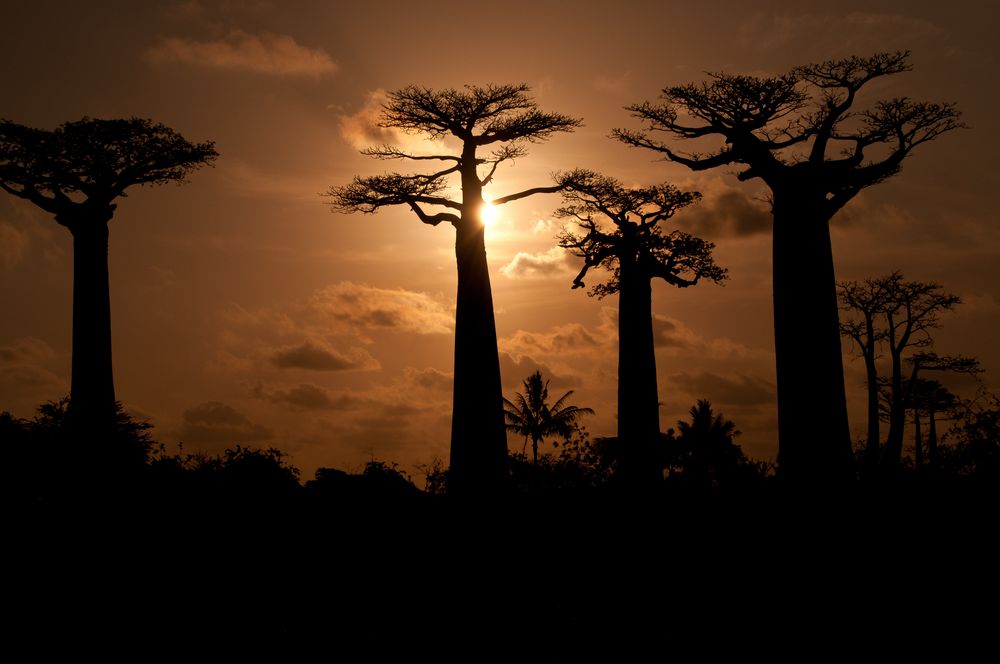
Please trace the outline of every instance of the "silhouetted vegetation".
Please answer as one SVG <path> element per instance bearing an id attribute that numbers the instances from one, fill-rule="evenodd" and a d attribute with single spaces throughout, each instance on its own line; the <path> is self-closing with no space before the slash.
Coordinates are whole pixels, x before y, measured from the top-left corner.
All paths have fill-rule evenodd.
<path id="1" fill-rule="evenodd" d="M 397 173 L 355 178 L 352 184 L 331 188 L 328 193 L 335 211 L 373 213 L 385 206 L 402 205 L 409 207 L 422 223 L 436 225 L 446 221 L 455 227 L 458 280 L 456 303 L 455 357 L 450 469 L 452 491 L 491 493 L 507 481 L 506 438 L 492 293 L 487 263 L 482 215 L 484 188 L 492 183 L 499 165 L 525 155 L 527 143 L 543 141 L 558 133 L 572 131 L 582 123 L 566 115 L 541 112 L 523 84 L 439 90 L 410 86 L 390 93 L 382 112 L 381 126 L 437 138 L 452 137 L 462 144 L 459 154 L 412 154 L 388 144 L 363 151 L 376 159 L 440 162 L 448 166 L 432 173 L 407 175 Z M 491 199 L 491 205 L 501 205 L 539 193 L 559 191 L 556 186 L 533 188 Z M 461 200 L 452 200 L 444 194 L 452 174 L 460 177 Z M 478 150 L 496 146 L 488 156 L 480 156 Z M 428 213 L 424 207 L 443 208 L 442 212 Z"/>
<path id="2" fill-rule="evenodd" d="M 574 394 L 571 389 L 550 406 L 548 402 L 548 381 L 543 382 L 541 372 L 537 371 L 523 381 L 524 393 L 516 393 L 514 401 L 504 398 L 504 410 L 508 431 L 523 436 L 526 445 L 530 438 L 532 445 L 532 456 L 534 463 L 538 462 L 538 445 L 544 438 L 555 435 L 568 439 L 578 430 L 578 420 L 582 415 L 595 413 L 592 408 L 572 406 L 565 401 Z"/>
<path id="3" fill-rule="evenodd" d="M 864 459 L 869 475 L 877 465 L 890 474 L 897 472 L 902 461 L 906 411 L 911 410 L 914 414 L 916 430 L 915 464 L 919 467 L 923 465 L 923 446 L 919 430 L 920 372 L 932 371 L 974 374 L 981 371 L 977 360 L 960 356 L 942 356 L 923 350 L 933 346 L 932 331 L 940 326 L 940 316 L 953 310 L 961 301 L 957 295 L 946 292 L 940 284 L 906 281 L 900 272 L 858 282 L 841 282 L 837 287 L 846 316 L 841 325 L 842 333 L 853 341 L 865 360 L 868 397 L 868 429 Z M 889 376 L 880 376 L 875 361 L 886 350 L 890 361 Z M 882 445 L 879 435 L 880 414 L 883 410 L 889 426 L 886 442 Z M 908 377 L 903 375 L 906 362 L 911 368 Z M 907 357 L 903 355 L 910 349 L 919 349 Z M 935 450 L 931 464 L 935 466 L 937 459 Z M 880 389 L 886 393 L 880 404 Z M 936 447 L 936 429 L 931 444 Z"/>
<path id="4" fill-rule="evenodd" d="M 771 189 L 773 223 L 773 284 L 779 427 L 779 472 L 788 479 L 804 483 L 820 481 L 843 482 L 853 475 L 838 316 L 836 287 L 829 224 L 834 215 L 858 193 L 900 172 L 904 160 L 917 147 L 963 125 L 954 104 L 918 102 L 903 97 L 879 101 L 864 110 L 857 109 L 858 94 L 874 80 L 911 70 L 908 51 L 827 61 L 794 68 L 783 76 L 768 77 L 712 73 L 710 81 L 665 88 L 658 103 L 645 102 L 628 108 L 645 125 L 640 131 L 616 129 L 613 135 L 628 145 L 652 150 L 697 172 L 734 165 L 742 169 L 736 176 L 742 181 L 759 178 Z M 656 131 L 682 139 L 716 138 L 723 146 L 706 153 L 685 154 L 655 138 Z"/>

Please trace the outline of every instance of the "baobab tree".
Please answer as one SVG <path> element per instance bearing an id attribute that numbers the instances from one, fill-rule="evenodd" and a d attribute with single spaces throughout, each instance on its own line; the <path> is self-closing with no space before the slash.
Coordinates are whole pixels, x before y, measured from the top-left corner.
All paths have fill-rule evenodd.
<path id="1" fill-rule="evenodd" d="M 438 90 L 411 86 L 389 93 L 379 125 L 440 139 L 448 137 L 461 143 L 457 153 L 413 154 L 391 145 L 368 148 L 363 153 L 378 159 L 442 163 L 442 169 L 428 173 L 406 174 L 394 173 L 356 178 L 348 185 L 332 187 L 328 192 L 334 211 L 372 213 L 386 206 L 406 205 L 422 223 L 434 226 L 446 221 L 456 229 L 457 280 L 454 385 L 449 481 L 451 491 L 489 490 L 505 480 L 507 465 L 507 449 L 494 313 L 486 255 L 482 214 L 485 204 L 483 189 L 492 182 L 500 164 L 527 154 L 525 144 L 546 140 L 556 133 L 572 131 L 582 123 L 577 118 L 540 111 L 525 84 Z M 535 194 L 557 192 L 557 186 L 542 186 L 496 197 L 490 203 L 496 207 Z M 462 196 L 450 199 L 445 192 L 453 175 L 458 177 Z"/>
<path id="2" fill-rule="evenodd" d="M 158 185 L 184 182 L 190 172 L 217 159 L 213 142 L 192 143 L 162 124 L 139 118 L 106 120 L 86 118 L 63 124 L 51 131 L 32 128 L 0 119 L 0 190 L 27 200 L 55 217 L 56 222 L 68 229 L 73 238 L 73 317 L 71 390 L 68 417 L 73 428 L 86 435 L 104 435 L 115 423 L 116 405 L 113 377 L 108 263 L 109 225 L 117 207 L 115 200 L 126 195 L 126 190 L 137 185 Z"/>
<path id="3" fill-rule="evenodd" d="M 557 435 L 567 438 L 577 430 L 579 418 L 587 414 L 595 414 L 592 408 L 569 405 L 568 400 L 575 391 L 569 390 L 553 404 L 548 404 L 548 380 L 544 381 L 540 371 L 536 371 L 523 381 L 524 393 L 516 393 L 513 401 L 504 398 L 504 410 L 508 431 L 524 436 L 526 445 L 530 438 L 532 445 L 532 456 L 534 465 L 538 463 L 538 445 L 546 437 Z"/>
<path id="4" fill-rule="evenodd" d="M 871 473 L 878 465 L 881 451 L 879 390 L 880 382 L 876 363 L 881 345 L 885 342 L 886 330 L 882 321 L 896 273 L 887 278 L 872 278 L 861 281 L 838 282 L 838 293 L 845 316 L 841 321 L 841 333 L 852 341 L 864 361 L 866 376 L 867 402 L 867 426 L 864 459 L 865 473 Z"/>
<path id="5" fill-rule="evenodd" d="M 614 136 L 628 145 L 650 149 L 696 172 L 735 165 L 739 181 L 759 178 L 770 188 L 773 220 L 773 289 L 779 428 L 779 474 L 790 481 L 843 481 L 851 476 L 852 460 L 844 385 L 835 276 L 829 228 L 831 218 L 862 190 L 896 175 L 913 149 L 963 125 L 954 104 L 919 102 L 904 97 L 878 101 L 863 110 L 856 107 L 859 92 L 872 81 L 911 70 L 907 51 L 841 59 L 797 67 L 785 75 L 768 77 L 716 73 L 706 82 L 664 88 L 659 102 L 627 107 L 644 124 L 641 130 L 615 129 Z M 723 144 L 698 155 L 679 152 L 656 137 L 656 131 L 681 139 L 713 138 Z"/>
<path id="6" fill-rule="evenodd" d="M 655 447 L 659 434 L 659 404 L 652 319 L 652 280 L 657 277 L 673 287 L 686 288 L 704 279 L 720 283 L 726 276 L 726 270 L 716 265 L 712 257 L 713 244 L 679 230 L 665 231 L 661 224 L 701 197 L 698 193 L 681 191 L 667 183 L 648 187 L 628 188 L 615 179 L 590 171 L 577 170 L 556 176 L 562 189 L 563 205 L 555 213 L 556 217 L 572 220 L 582 232 L 565 231 L 558 237 L 559 245 L 585 261 L 573 284 L 573 288 L 585 287 L 584 279 L 590 269 L 600 267 L 610 272 L 610 279 L 593 287 L 590 294 L 600 297 L 617 293 L 619 302 L 618 437 L 621 446 L 620 471 L 630 483 L 647 484 L 662 477 L 656 460 Z"/>

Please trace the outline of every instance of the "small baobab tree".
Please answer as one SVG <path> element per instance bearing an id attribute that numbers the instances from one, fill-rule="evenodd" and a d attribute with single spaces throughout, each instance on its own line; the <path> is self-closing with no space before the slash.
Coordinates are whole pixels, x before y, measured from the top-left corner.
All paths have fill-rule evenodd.
<path id="1" fill-rule="evenodd" d="M 591 294 L 600 297 L 617 293 L 619 302 L 618 435 L 620 447 L 619 471 L 629 483 L 646 484 L 662 478 L 655 451 L 659 433 L 659 408 L 652 315 L 652 280 L 658 278 L 674 287 L 687 288 L 704 279 L 718 283 L 726 278 L 726 270 L 716 265 L 712 257 L 713 244 L 679 230 L 665 231 L 662 224 L 679 210 L 699 199 L 699 193 L 681 191 L 669 184 L 629 188 L 614 179 L 591 171 L 577 170 L 556 176 L 562 191 L 563 203 L 555 216 L 573 221 L 580 231 L 565 231 L 558 237 L 559 245 L 585 261 L 573 284 L 573 288 L 585 287 L 584 279 L 592 268 L 603 268 L 611 274 L 607 281 L 592 287 Z"/>

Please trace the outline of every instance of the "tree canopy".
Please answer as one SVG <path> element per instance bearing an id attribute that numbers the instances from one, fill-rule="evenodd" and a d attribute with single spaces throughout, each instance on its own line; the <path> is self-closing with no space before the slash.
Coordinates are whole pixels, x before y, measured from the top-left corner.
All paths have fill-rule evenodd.
<path id="1" fill-rule="evenodd" d="M 125 195 L 128 188 L 137 185 L 161 185 L 170 182 L 184 182 L 190 172 L 218 158 L 213 142 L 192 143 L 165 125 L 141 118 L 103 120 L 84 117 L 77 121 L 64 123 L 51 131 L 27 127 L 8 120 L 0 120 L 0 189 L 30 201 L 44 210 L 58 216 L 81 204 L 94 209 L 111 206 L 114 199 Z"/>
<path id="2" fill-rule="evenodd" d="M 555 217 L 574 220 L 583 234 L 565 231 L 558 236 L 559 244 L 573 254 L 584 259 L 584 265 L 572 284 L 574 288 L 585 287 L 583 280 L 591 268 L 600 267 L 612 273 L 609 281 L 592 287 L 591 294 L 601 297 L 618 292 L 620 288 L 621 260 L 624 254 L 636 261 L 641 272 L 651 278 L 661 278 L 673 286 L 684 287 L 695 285 L 703 278 L 717 282 L 725 280 L 726 270 L 716 265 L 712 258 L 713 243 L 678 230 L 664 232 L 660 223 L 673 217 L 676 212 L 700 199 L 700 193 L 682 191 L 669 184 L 629 188 L 613 178 L 581 169 L 557 175 L 557 181 L 563 189 L 563 204 L 555 213 Z"/>

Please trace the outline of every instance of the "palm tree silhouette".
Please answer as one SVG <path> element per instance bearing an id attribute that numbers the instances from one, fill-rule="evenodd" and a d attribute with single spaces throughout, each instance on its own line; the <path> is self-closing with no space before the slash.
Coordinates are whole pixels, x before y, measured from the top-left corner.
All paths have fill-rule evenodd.
<path id="1" fill-rule="evenodd" d="M 516 393 L 514 402 L 503 398 L 507 430 L 524 436 L 526 447 L 529 437 L 532 441 L 533 463 L 538 464 L 538 445 L 545 437 L 553 435 L 569 436 L 576 427 L 578 418 L 585 414 L 594 414 L 593 409 L 568 405 L 564 402 L 573 394 L 573 390 L 568 391 L 553 404 L 548 406 L 548 381 L 543 382 L 541 371 L 536 371 L 523 381 L 524 393 Z"/>

